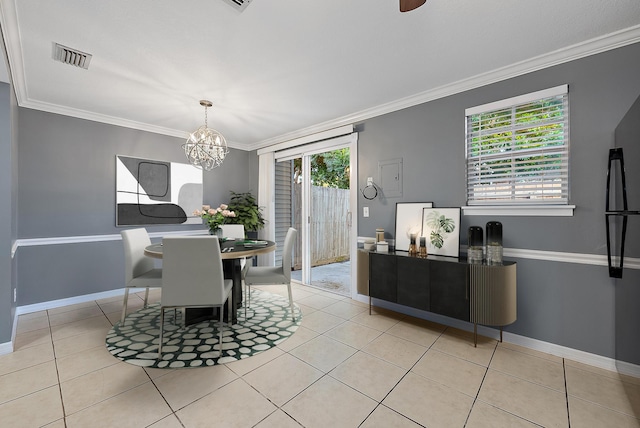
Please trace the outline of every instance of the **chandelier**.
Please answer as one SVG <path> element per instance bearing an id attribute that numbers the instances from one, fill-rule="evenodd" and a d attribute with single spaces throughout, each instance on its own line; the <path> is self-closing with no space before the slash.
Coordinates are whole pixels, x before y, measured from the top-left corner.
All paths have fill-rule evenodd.
<path id="1" fill-rule="evenodd" d="M 209 100 L 200 100 L 200 104 L 205 108 L 205 124 L 192 133 L 182 147 L 185 151 L 186 157 L 191 164 L 199 169 L 210 170 L 222 164 L 228 152 L 227 144 L 224 136 L 215 130 L 208 128 L 207 123 L 207 109 L 213 105 Z"/>

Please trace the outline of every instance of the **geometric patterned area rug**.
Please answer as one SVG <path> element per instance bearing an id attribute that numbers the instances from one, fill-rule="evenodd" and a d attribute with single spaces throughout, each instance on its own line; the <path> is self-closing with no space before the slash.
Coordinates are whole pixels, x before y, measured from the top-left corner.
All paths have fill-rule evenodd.
<path id="1" fill-rule="evenodd" d="M 225 325 L 223 331 L 223 353 L 219 356 L 218 337 L 218 322 L 214 320 L 202 322 L 182 328 L 180 319 L 174 320 L 174 310 L 166 310 L 163 344 L 163 353 L 161 359 L 157 359 L 159 336 L 160 304 L 151 305 L 126 316 L 124 323 L 116 323 L 106 336 L 106 345 L 109 352 L 118 359 L 137 366 L 157 368 L 184 368 L 209 366 L 231 362 L 251 357 L 275 346 L 294 334 L 301 322 L 302 315 L 299 307 L 294 302 L 295 322 L 291 318 L 288 298 L 260 290 L 254 289 L 251 293 L 251 303 L 245 320 L 245 307 L 238 309 L 238 323 L 231 326 Z M 179 318 L 182 311 L 177 311 Z"/>

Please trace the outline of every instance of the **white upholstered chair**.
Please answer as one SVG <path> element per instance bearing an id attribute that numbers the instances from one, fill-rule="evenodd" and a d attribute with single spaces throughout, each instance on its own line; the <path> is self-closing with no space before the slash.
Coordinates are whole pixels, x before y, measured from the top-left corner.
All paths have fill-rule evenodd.
<path id="1" fill-rule="evenodd" d="M 223 238 L 239 240 L 245 240 L 245 234 L 244 225 L 240 224 L 225 224 L 221 225 L 222 233 Z M 240 260 L 243 277 L 247 264 L 247 258 L 243 258 Z"/>
<path id="2" fill-rule="evenodd" d="M 240 224 L 225 224 L 221 225 L 222 233 L 222 238 L 230 238 L 243 240 L 245 237 L 244 225 Z"/>
<path id="3" fill-rule="evenodd" d="M 144 255 L 144 248 L 152 243 L 145 228 L 141 228 L 120 231 L 124 245 L 125 265 L 125 290 L 121 320 L 123 323 L 126 315 L 129 293 L 130 288 L 146 288 L 144 306 L 146 307 L 148 302 L 149 288 L 162 287 L 162 269 L 155 267 L 154 260 Z"/>
<path id="4" fill-rule="evenodd" d="M 262 285 L 283 284 L 287 285 L 292 318 L 295 322 L 294 310 L 291 287 L 291 271 L 293 246 L 297 235 L 297 230 L 293 228 L 289 228 L 286 235 L 283 249 L 281 266 L 272 267 L 258 266 L 250 266 L 246 271 L 244 275 L 244 279 L 246 287 L 245 306 L 245 319 L 247 315 L 247 307 L 250 303 L 250 287 L 254 285 Z"/>
<path id="5" fill-rule="evenodd" d="M 223 319 L 223 309 L 225 302 L 231 303 L 230 295 L 233 284 L 231 279 L 224 279 L 223 269 L 219 242 L 217 236 L 179 236 L 163 238 L 163 267 L 160 326 L 158 358 L 161 358 L 163 339 L 164 315 L 166 308 L 193 308 L 220 307 L 219 332 L 219 350 L 222 355 Z"/>

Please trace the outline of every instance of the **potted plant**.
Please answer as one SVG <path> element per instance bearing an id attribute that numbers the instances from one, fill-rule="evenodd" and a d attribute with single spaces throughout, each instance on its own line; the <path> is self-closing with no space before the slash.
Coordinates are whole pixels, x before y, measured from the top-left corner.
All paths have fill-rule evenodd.
<path id="1" fill-rule="evenodd" d="M 238 193 L 230 191 L 231 196 L 227 208 L 235 213 L 235 217 L 229 219 L 229 223 L 240 224 L 244 225 L 245 231 L 248 237 L 248 232 L 253 232 L 254 238 L 257 238 L 257 231 L 263 229 L 265 224 L 265 221 L 261 211 L 261 207 L 259 207 L 254 196 L 249 192 Z"/>

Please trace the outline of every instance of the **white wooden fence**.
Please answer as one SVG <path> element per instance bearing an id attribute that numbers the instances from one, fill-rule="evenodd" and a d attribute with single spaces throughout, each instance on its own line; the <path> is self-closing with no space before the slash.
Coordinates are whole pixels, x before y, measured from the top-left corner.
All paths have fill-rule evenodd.
<path id="1" fill-rule="evenodd" d="M 348 214 L 350 210 L 349 201 L 349 190 L 323 187 L 311 186 L 311 207 L 310 211 L 311 221 L 310 225 L 311 253 L 311 267 L 349 260 L 349 239 Z M 293 193 L 295 210 L 294 217 L 296 223 L 294 227 L 301 231 L 301 184 L 295 184 Z M 301 256 L 297 250 L 293 264 L 297 270 L 301 267 Z M 300 242 L 300 234 L 297 238 Z M 302 247 L 298 244 L 297 249 Z"/>

